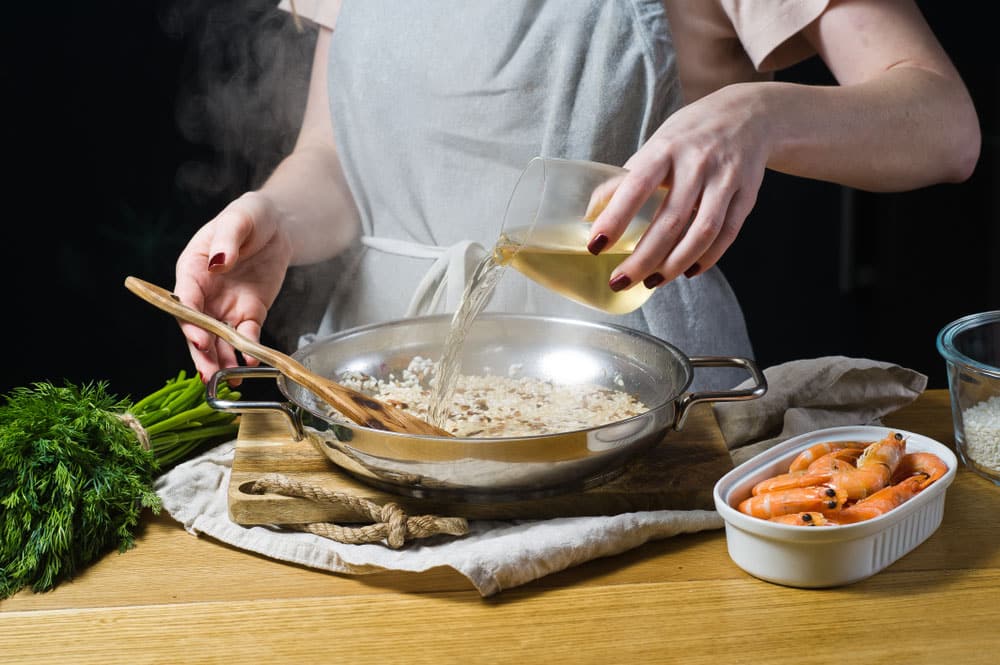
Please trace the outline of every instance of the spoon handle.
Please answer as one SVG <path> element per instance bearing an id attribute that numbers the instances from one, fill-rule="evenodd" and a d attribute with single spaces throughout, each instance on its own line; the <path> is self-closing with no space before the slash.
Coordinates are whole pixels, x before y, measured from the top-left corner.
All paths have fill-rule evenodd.
<path id="1" fill-rule="evenodd" d="M 229 325 L 184 304 L 172 293 L 160 287 L 129 275 L 125 281 L 126 288 L 147 302 L 183 321 L 190 323 L 216 335 L 243 353 L 251 356 L 277 369 L 290 379 L 310 390 L 353 421 L 364 426 L 396 432 L 442 436 L 452 436 L 448 432 L 410 414 L 310 371 L 293 358 L 279 351 L 254 341 L 238 332 Z"/>

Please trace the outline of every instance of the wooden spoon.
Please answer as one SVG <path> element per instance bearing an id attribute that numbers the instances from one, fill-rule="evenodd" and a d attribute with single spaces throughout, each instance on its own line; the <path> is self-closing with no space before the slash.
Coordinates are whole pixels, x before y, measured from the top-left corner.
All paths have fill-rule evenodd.
<path id="1" fill-rule="evenodd" d="M 171 292 L 130 275 L 125 281 L 125 286 L 136 295 L 162 310 L 218 336 L 240 351 L 274 367 L 287 377 L 314 393 L 357 424 L 378 429 L 404 433 L 444 436 L 453 436 L 448 432 L 412 415 L 355 390 L 350 389 L 305 368 L 302 364 L 285 354 L 247 338 L 227 324 L 185 305 Z"/>

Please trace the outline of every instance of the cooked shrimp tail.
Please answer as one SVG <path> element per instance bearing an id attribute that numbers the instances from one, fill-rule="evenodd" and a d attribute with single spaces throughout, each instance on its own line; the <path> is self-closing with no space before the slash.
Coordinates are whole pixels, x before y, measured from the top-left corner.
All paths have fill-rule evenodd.
<path id="1" fill-rule="evenodd" d="M 921 485 L 922 490 L 943 476 L 948 470 L 948 466 L 936 455 L 926 452 L 917 452 L 904 455 L 892 478 L 892 483 L 898 483 L 911 476 L 923 476 L 924 480 Z"/>

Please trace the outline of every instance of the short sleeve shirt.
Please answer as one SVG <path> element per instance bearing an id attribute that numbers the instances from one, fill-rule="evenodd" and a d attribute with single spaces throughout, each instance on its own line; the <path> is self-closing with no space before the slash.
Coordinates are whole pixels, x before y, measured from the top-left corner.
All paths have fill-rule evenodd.
<path id="1" fill-rule="evenodd" d="M 829 4 L 829 0 L 718 0 L 722 13 L 713 13 L 707 18 L 718 23 L 714 27 L 722 34 L 729 33 L 739 40 L 745 57 L 744 64 L 733 58 L 729 58 L 734 68 L 744 67 L 747 60 L 757 73 L 771 72 L 791 66 L 814 54 L 813 49 L 801 35 L 801 30 L 821 15 Z M 279 7 L 325 28 L 334 30 L 343 0 L 281 0 Z M 683 30 L 683 13 L 688 10 L 684 3 L 677 0 L 664 0 L 665 6 L 678 5 L 673 24 Z M 735 80 L 739 77 L 731 76 L 723 78 Z M 696 4 L 706 0 L 694 0 Z M 715 62 L 726 62 L 724 58 Z"/>

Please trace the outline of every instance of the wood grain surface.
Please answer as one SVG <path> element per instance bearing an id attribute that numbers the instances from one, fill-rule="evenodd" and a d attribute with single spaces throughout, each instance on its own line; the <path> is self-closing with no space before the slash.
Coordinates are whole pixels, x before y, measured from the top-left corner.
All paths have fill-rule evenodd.
<path id="1" fill-rule="evenodd" d="M 342 492 L 381 504 L 396 502 L 409 514 L 430 514 L 446 517 L 488 518 L 492 519 L 535 518 L 623 513 L 639 510 L 713 508 L 712 490 L 716 481 L 733 466 L 708 403 L 693 406 L 682 430 L 669 432 L 662 442 L 635 459 L 615 479 L 589 490 L 529 500 L 477 503 L 409 498 L 380 490 L 357 480 L 330 461 L 309 440 L 293 441 L 285 420 L 276 414 L 256 413 L 243 415 L 237 442 L 229 488 L 230 518 L 241 524 L 290 524 L 320 522 L 349 523 L 359 521 L 359 516 L 348 507 L 275 494 L 253 494 L 246 490 L 254 481 L 271 472 L 327 491 Z"/>
<path id="2" fill-rule="evenodd" d="M 0 604 L 0 664 L 62 664 L 153 663 L 176 664 L 255 662 L 282 663 L 665 663 L 838 664 L 843 662 L 972 665 L 995 662 L 1000 646 L 1000 528 L 1000 488 L 963 469 L 948 490 L 943 524 L 925 543 L 875 576 L 849 586 L 823 590 L 790 589 L 753 578 L 731 563 L 723 530 L 674 537 L 559 572 L 483 600 L 463 577 L 447 568 L 417 574 L 374 570 L 371 575 L 343 576 L 281 563 L 190 534 L 167 516 L 148 516 L 134 551 L 109 554 L 71 581 L 44 595 L 24 591 Z M 953 442 L 947 392 L 933 390 L 885 421 L 887 425 L 921 433 L 948 444 Z"/>

